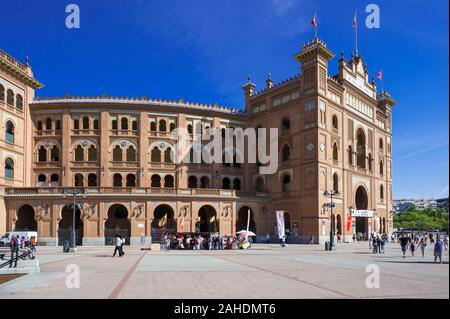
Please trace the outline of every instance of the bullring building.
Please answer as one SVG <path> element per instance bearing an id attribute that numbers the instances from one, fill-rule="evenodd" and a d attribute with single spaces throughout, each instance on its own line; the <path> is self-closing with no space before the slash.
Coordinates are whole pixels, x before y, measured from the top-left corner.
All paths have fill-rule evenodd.
<path id="1" fill-rule="evenodd" d="M 93 97 L 35 97 L 35 91 L 43 86 L 35 77 L 28 62 L 21 63 L 0 49 L 0 233 L 15 230 L 37 230 L 40 244 L 57 245 L 67 238 L 72 226 L 73 202 L 75 202 L 77 245 L 105 245 L 116 232 L 122 233 L 129 243 L 138 243 L 142 235 L 155 240 L 163 231 L 180 232 L 216 232 L 229 235 L 247 226 L 247 215 L 250 210 L 250 227 L 258 236 L 275 235 L 276 211 L 284 211 L 288 242 L 308 242 L 312 235 L 317 242 L 327 240 L 331 229 L 349 241 L 353 233 L 390 232 L 392 228 L 392 107 L 396 101 L 386 92 L 377 92 L 375 82 L 369 75 L 362 57 L 355 54 L 348 58 L 342 54 L 337 61 L 338 74 L 328 74 L 328 64 L 335 56 L 322 40 L 316 38 L 303 44 L 294 58 L 299 62 L 299 70 L 293 70 L 294 76 L 275 84 L 269 75 L 265 87 L 258 91 L 250 80 L 242 86 L 245 103 L 244 110 L 178 100 L 158 100 L 146 97 L 129 98 L 105 96 Z M 260 163 L 174 163 L 170 155 L 177 143 L 177 138 L 172 132 L 178 128 L 186 129 L 192 139 L 196 133 L 194 126 L 205 128 L 278 128 L 278 168 L 274 174 L 260 174 Z M 339 191 L 332 199 L 323 193 L 333 190 Z"/>

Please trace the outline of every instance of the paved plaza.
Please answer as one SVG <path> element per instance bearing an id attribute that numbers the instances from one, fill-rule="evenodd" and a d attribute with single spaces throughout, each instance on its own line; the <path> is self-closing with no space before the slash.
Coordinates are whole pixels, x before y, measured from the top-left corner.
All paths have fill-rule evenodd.
<path id="1" fill-rule="evenodd" d="M 0 298 L 168 298 L 172 299 L 209 298 L 365 298 L 449 298 L 449 252 L 445 252 L 443 264 L 433 264 L 432 248 L 428 250 L 424 259 L 417 250 L 415 257 L 402 258 L 399 244 L 387 244 L 386 255 L 373 255 L 367 244 L 341 243 L 334 252 L 325 252 L 322 245 L 290 245 L 284 248 L 273 244 L 255 244 L 250 250 L 194 251 L 177 251 L 163 252 L 141 251 L 138 246 L 125 247 L 126 256 L 112 258 L 113 247 L 79 247 L 76 254 L 64 254 L 61 247 L 38 247 L 37 257 L 40 263 L 41 272 L 24 276 L 0 285 Z M 380 288 L 366 288 L 366 278 L 374 273 L 365 270 L 379 269 Z M 66 282 L 71 283 L 72 265 L 78 266 L 80 271 L 80 288 L 67 288 Z"/>

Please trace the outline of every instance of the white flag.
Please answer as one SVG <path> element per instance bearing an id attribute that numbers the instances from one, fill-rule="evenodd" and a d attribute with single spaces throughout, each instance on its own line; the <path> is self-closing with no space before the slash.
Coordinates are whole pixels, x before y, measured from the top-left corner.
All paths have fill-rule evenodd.
<path id="1" fill-rule="evenodd" d="M 279 239 L 282 239 L 284 236 L 285 238 L 285 226 L 284 215 L 284 211 L 276 211 L 277 226 Z"/>

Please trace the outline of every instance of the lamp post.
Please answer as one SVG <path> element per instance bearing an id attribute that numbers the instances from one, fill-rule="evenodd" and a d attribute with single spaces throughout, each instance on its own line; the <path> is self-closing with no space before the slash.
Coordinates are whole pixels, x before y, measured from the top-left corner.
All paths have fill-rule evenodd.
<path id="1" fill-rule="evenodd" d="M 73 196 L 73 211 L 72 230 L 70 238 L 70 248 L 74 249 L 75 247 L 76 249 L 76 233 L 75 229 L 76 225 L 76 207 L 75 202 L 76 196 L 81 194 L 85 194 L 85 191 L 83 187 L 80 188 L 74 188 L 68 189 L 70 188 L 64 188 L 63 191 L 63 195 L 65 198 L 68 194 L 69 195 Z"/>
<path id="2" fill-rule="evenodd" d="M 333 215 L 333 207 L 334 205 L 333 200 L 333 196 L 338 195 L 339 195 L 339 191 L 337 190 L 332 190 L 330 191 L 325 191 L 324 194 L 325 196 L 329 196 L 330 198 L 330 206 L 331 210 L 330 215 L 330 250 L 332 250 L 334 243 L 334 224 L 332 219 Z"/>

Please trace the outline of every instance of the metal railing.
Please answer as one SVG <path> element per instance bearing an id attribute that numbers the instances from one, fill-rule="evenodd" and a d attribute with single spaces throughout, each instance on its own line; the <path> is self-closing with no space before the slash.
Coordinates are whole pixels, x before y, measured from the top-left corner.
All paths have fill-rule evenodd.
<path id="1" fill-rule="evenodd" d="M 15 266 L 13 267 L 17 267 L 17 266 L 16 262 L 20 260 L 31 260 L 35 259 L 35 257 L 33 253 L 30 249 L 26 248 L 20 249 L 18 253 L 15 257 L 11 259 L 10 256 L 11 256 L 11 252 L 10 248 L 6 248 L 8 249 L 1 249 L 0 252 L 0 261 L 2 261 L 6 260 L 6 261 L 0 264 L 0 268 L 4 268 L 5 267 L 13 264 L 14 262 Z M 8 255 L 10 259 L 5 259 Z"/>

